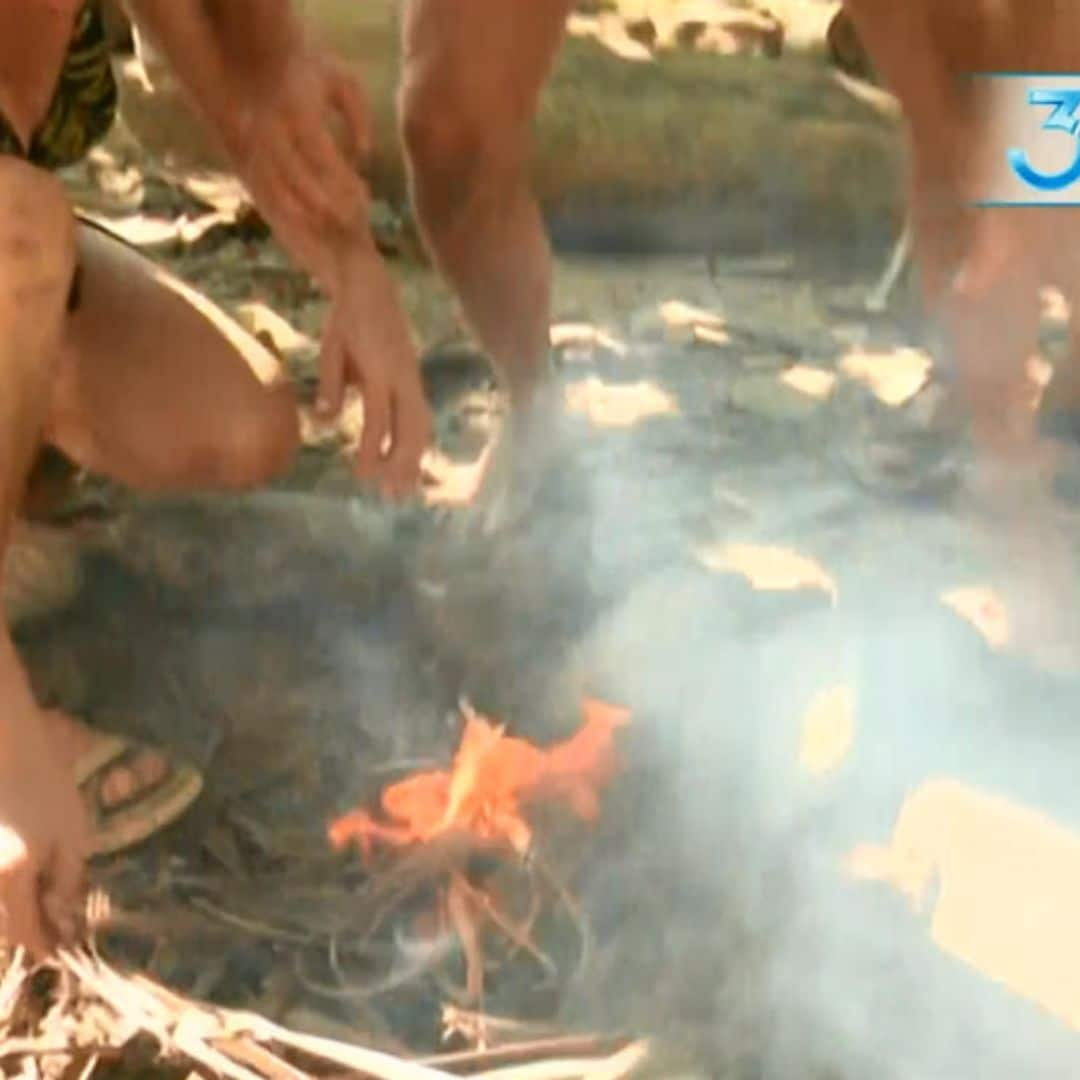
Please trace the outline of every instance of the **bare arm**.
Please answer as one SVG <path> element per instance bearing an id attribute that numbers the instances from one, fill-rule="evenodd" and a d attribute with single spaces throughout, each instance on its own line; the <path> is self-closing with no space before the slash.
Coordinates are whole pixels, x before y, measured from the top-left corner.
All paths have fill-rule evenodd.
<path id="1" fill-rule="evenodd" d="M 357 460 L 359 473 L 377 480 L 386 493 L 404 493 L 417 483 L 421 455 L 429 442 L 430 424 L 411 333 L 393 281 L 375 247 L 369 224 L 369 194 L 355 167 L 355 156 L 367 146 L 366 109 L 355 81 L 335 57 L 310 47 L 285 0 L 131 0 L 133 14 L 156 40 L 208 123 L 216 130 L 259 209 L 290 256 L 311 273 L 332 301 L 323 330 L 320 381 L 321 407 L 329 416 L 339 412 L 346 387 L 354 386 L 364 394 L 364 433 Z"/>
<path id="2" fill-rule="evenodd" d="M 206 0 L 128 0 L 128 8 L 135 23 L 163 52 L 191 102 L 216 135 L 220 137 L 228 150 L 250 121 L 250 102 L 247 95 L 240 97 L 236 77 L 229 71 L 232 59 L 225 50 L 213 12 L 213 6 Z M 283 5 L 277 0 L 268 0 L 266 7 L 271 11 Z M 249 0 L 234 0 L 238 5 L 249 6 Z"/>
<path id="3" fill-rule="evenodd" d="M 340 288 L 342 261 L 376 254 L 368 223 L 368 192 L 351 164 L 359 150 L 363 105 L 343 89 L 335 94 L 319 84 L 310 64 L 305 37 L 288 0 L 128 0 L 132 16 L 161 49 L 194 106 L 220 142 L 283 246 L 332 295 Z"/>

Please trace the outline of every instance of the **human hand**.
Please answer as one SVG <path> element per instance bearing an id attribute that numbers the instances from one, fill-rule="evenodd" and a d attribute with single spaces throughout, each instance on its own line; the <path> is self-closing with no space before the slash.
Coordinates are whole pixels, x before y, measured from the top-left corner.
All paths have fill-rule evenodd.
<path id="1" fill-rule="evenodd" d="M 377 253 L 356 253 L 346 260 L 323 328 L 318 411 L 322 417 L 336 416 L 341 410 L 346 389 L 351 386 L 363 394 L 363 430 L 356 463 L 358 476 L 375 483 L 385 498 L 402 498 L 414 491 L 419 484 L 421 460 L 432 440 L 431 415 L 423 390 L 415 346 L 393 282 Z"/>
<path id="2" fill-rule="evenodd" d="M 72 770 L 65 768 L 43 733 L 39 714 L 13 716 L 9 713 L 0 723 L 4 731 L 0 745 L 0 941 L 26 947 L 34 956 L 43 957 L 59 942 L 74 936 L 84 889 L 84 863 L 89 834 L 85 809 L 80 799 Z"/>
<path id="3" fill-rule="evenodd" d="M 315 237 L 330 227 L 348 229 L 366 214 L 368 193 L 357 169 L 370 152 L 371 136 L 368 109 L 360 83 L 335 56 L 306 46 L 298 46 L 289 56 L 273 86 L 253 86 L 239 96 L 248 104 L 226 128 L 226 142 L 229 153 L 259 208 L 271 223 L 282 221 Z"/>

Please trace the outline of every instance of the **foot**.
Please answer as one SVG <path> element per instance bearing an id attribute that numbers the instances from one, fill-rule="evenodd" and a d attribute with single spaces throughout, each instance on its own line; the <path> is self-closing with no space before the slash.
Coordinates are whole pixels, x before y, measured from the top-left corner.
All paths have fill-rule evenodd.
<path id="1" fill-rule="evenodd" d="M 140 842 L 178 818 L 194 802 L 202 788 L 201 776 L 191 768 L 173 763 L 163 753 L 116 736 L 94 731 L 63 712 L 47 709 L 43 714 L 45 734 L 58 758 L 76 779 L 91 822 L 91 855 L 112 853 Z"/>
<path id="2" fill-rule="evenodd" d="M 1010 633 L 1008 647 L 1048 673 L 1064 676 L 1080 675 L 1080 580 L 1077 576 L 1068 520 L 1063 522 L 1060 509 L 1050 492 L 1049 484 L 1055 457 L 1042 452 L 1031 459 L 1024 468 L 982 467 L 976 474 L 978 483 L 974 493 L 980 513 L 991 567 L 1009 615 Z"/>

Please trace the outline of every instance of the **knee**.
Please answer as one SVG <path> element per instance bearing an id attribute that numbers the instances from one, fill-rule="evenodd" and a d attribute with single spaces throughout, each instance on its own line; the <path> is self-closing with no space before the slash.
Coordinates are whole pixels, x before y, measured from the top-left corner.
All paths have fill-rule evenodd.
<path id="1" fill-rule="evenodd" d="M 454 80 L 433 72 L 405 73 L 399 103 L 400 133 L 416 192 L 419 212 L 428 215 L 441 209 L 451 213 L 464 213 L 487 193 L 496 193 L 524 176 L 527 154 L 527 118 L 517 115 L 518 110 L 506 102 L 480 100 Z"/>
<path id="2" fill-rule="evenodd" d="M 215 485 L 229 489 L 245 489 L 259 486 L 277 478 L 287 469 L 300 442 L 299 417 L 295 398 L 290 386 L 282 384 L 262 392 L 263 398 L 256 407 L 240 411 L 233 417 L 213 453 L 213 481 Z"/>
<path id="3" fill-rule="evenodd" d="M 76 225 L 63 185 L 58 179 L 17 159 L 0 156 L 0 304 L 7 300 L 9 313 L 40 319 L 40 304 L 63 302 L 70 288 L 76 260 Z"/>

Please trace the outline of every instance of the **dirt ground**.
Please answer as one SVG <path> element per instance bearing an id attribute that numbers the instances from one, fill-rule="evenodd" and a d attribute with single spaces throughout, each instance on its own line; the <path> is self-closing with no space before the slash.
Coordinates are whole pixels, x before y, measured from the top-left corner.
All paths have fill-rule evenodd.
<path id="1" fill-rule="evenodd" d="M 963 891 L 965 855 L 931 845 L 937 892 L 907 896 L 898 876 L 848 871 L 858 845 L 885 845 L 907 800 L 941 777 L 1000 797 L 1066 829 L 1080 827 L 1070 754 L 1077 684 L 1043 674 L 994 646 L 1001 615 L 952 591 L 991 586 L 977 522 L 962 496 L 968 458 L 961 442 L 936 435 L 929 418 L 947 372 L 919 351 L 930 339 L 902 295 L 891 316 L 868 316 L 860 305 L 877 265 L 843 247 L 782 242 L 750 254 L 722 247 L 651 256 L 558 255 L 552 361 L 566 404 L 550 435 L 555 454 L 493 535 L 482 530 L 476 509 L 450 506 L 452 467 L 429 505 L 386 508 L 354 485 L 342 446 L 353 432 L 314 429 L 289 475 L 267 492 L 150 501 L 95 477 L 76 477 L 52 517 L 78 547 L 78 584 L 62 608 L 21 621 L 16 634 L 41 697 L 108 727 L 174 748 L 206 768 L 208 792 L 185 821 L 140 850 L 95 868 L 120 914 L 102 947 L 190 994 L 261 1011 L 294 1027 L 415 1053 L 438 1048 L 440 1008 L 458 998 L 464 967 L 458 950 L 426 954 L 409 935 L 430 891 L 394 884 L 388 916 L 359 862 L 329 852 L 325 823 L 417 766 L 450 759 L 461 698 L 539 743 L 569 734 L 586 693 L 630 707 L 625 769 L 595 827 L 545 826 L 537 866 L 499 871 L 512 891 L 556 880 L 578 903 L 550 906 L 537 932 L 550 966 L 494 950 L 484 1010 L 566 1030 L 629 1030 L 661 1039 L 656 1075 L 736 1077 L 1066 1076 L 1078 1072 L 1069 998 L 1049 975 L 1021 975 L 980 943 L 957 944 L 941 926 L 947 892 Z M 194 239 L 148 229 L 207 212 L 145 160 L 126 170 L 104 157 L 70 179 L 79 197 L 252 327 L 265 328 L 309 401 L 321 304 L 258 229 L 225 222 Z M 472 460 L 498 424 L 502 408 L 487 366 L 460 330 L 450 298 L 388 216 L 383 234 L 425 350 L 425 375 L 450 463 Z M 1002 927 L 1029 910 L 1004 890 L 982 886 L 969 908 Z M 1047 354 L 1062 352 L 1061 313 L 1048 309 Z M 289 335 L 252 302 L 278 313 L 302 336 Z M 1075 503 L 1063 487 L 1059 513 L 1071 522 Z"/>

